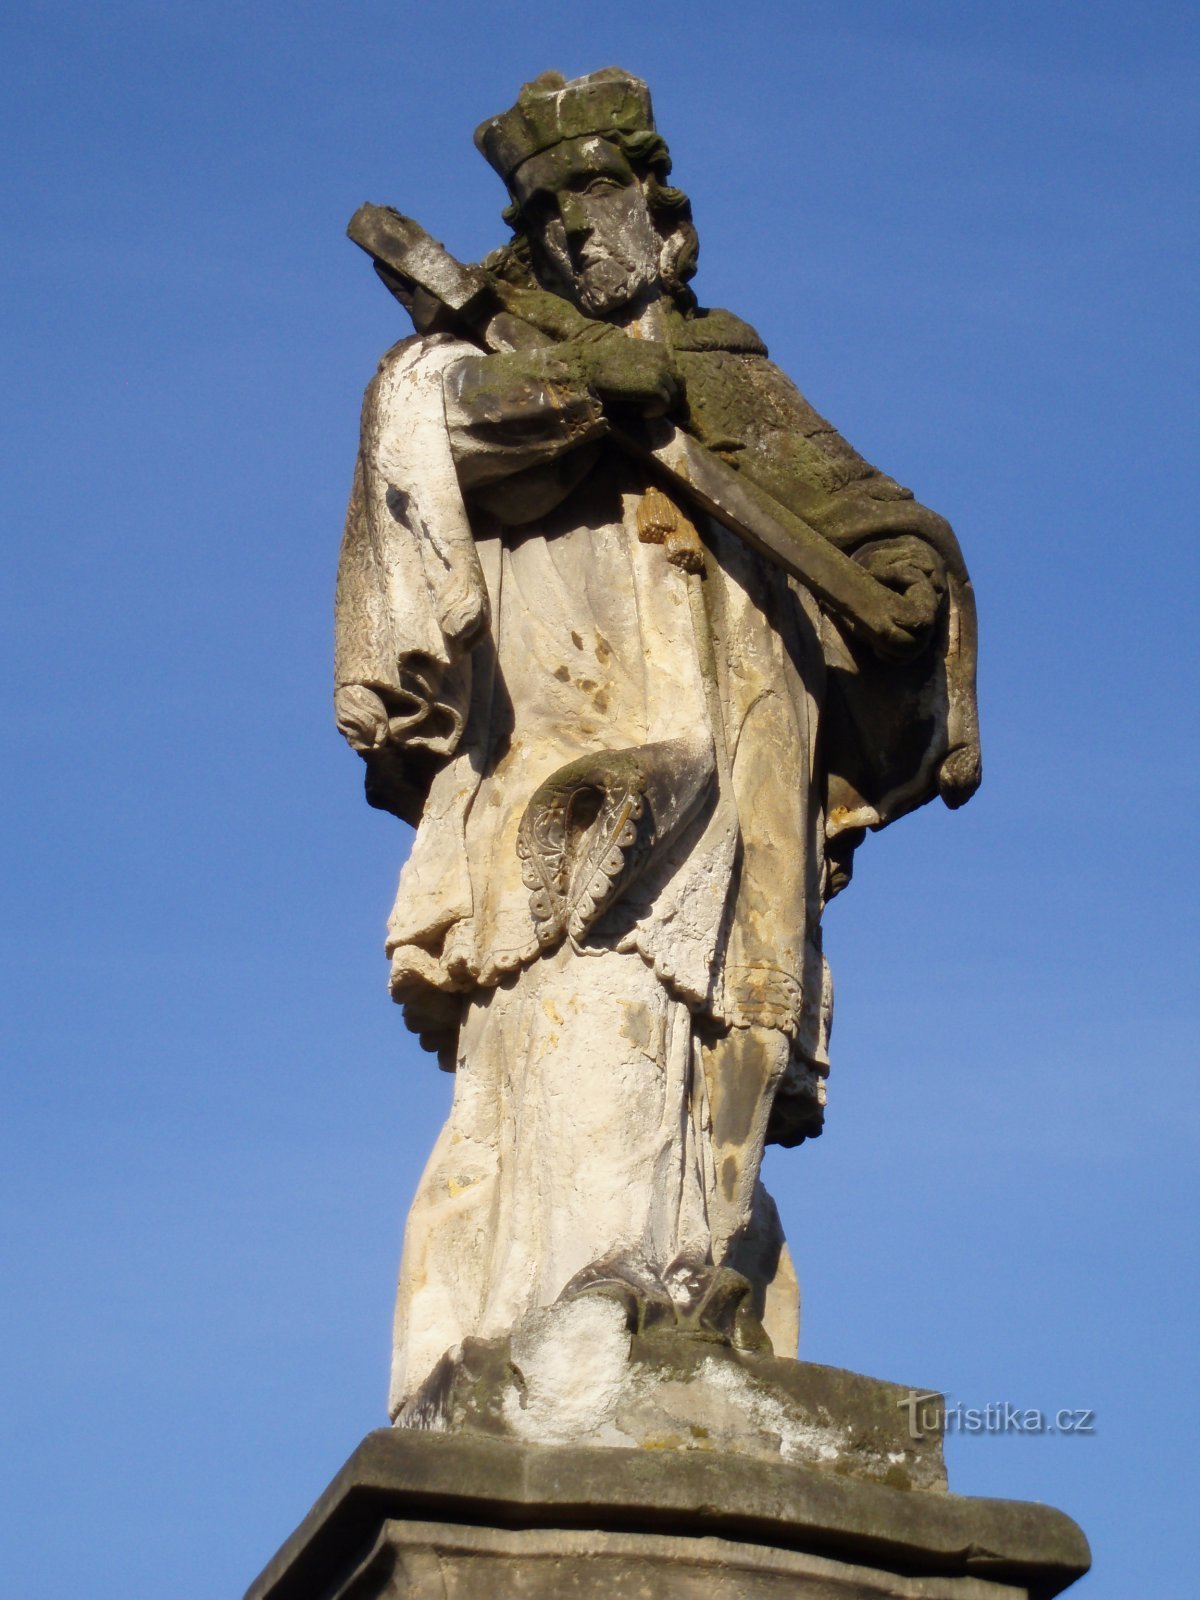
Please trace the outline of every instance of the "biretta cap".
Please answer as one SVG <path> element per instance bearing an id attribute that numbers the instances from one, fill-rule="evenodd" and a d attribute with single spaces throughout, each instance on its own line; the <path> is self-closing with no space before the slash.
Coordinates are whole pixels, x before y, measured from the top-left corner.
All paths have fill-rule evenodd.
<path id="1" fill-rule="evenodd" d="M 618 67 L 610 67 L 568 82 L 559 72 L 547 72 L 522 87 L 515 107 L 482 123 L 475 133 L 475 145 L 507 184 L 520 164 L 530 157 L 566 139 L 619 132 L 655 131 L 648 85 Z"/>

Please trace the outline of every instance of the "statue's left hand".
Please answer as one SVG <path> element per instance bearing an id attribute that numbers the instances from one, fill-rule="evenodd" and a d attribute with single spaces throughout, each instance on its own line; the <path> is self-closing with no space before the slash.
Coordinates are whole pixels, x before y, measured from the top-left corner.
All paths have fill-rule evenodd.
<path id="1" fill-rule="evenodd" d="M 913 638 L 912 654 L 923 648 L 940 613 L 947 586 L 945 564 L 940 555 L 922 539 L 909 535 L 873 541 L 855 552 L 854 559 L 876 580 L 899 595 L 903 602 L 903 625 Z"/>

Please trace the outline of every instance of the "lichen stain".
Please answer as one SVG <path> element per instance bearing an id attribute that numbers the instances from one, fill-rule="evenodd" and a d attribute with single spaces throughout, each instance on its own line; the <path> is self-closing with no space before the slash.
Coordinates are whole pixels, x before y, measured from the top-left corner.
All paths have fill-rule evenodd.
<path id="1" fill-rule="evenodd" d="M 621 1035 L 640 1050 L 649 1054 L 648 1041 L 652 1038 L 654 1017 L 648 1005 L 639 1001 L 623 1000 L 619 1003 L 622 1016 L 619 1029 Z"/>
<path id="2" fill-rule="evenodd" d="M 732 1200 L 736 1189 L 738 1174 L 738 1163 L 736 1157 L 728 1154 L 721 1163 L 721 1185 L 724 1196 L 728 1200 Z"/>
<path id="3" fill-rule="evenodd" d="M 752 1131 L 755 1115 L 772 1074 L 772 1061 L 764 1042 L 749 1029 L 739 1029 L 715 1047 L 713 1065 L 714 1092 L 711 1096 L 714 1138 L 718 1146 L 744 1146 Z"/>

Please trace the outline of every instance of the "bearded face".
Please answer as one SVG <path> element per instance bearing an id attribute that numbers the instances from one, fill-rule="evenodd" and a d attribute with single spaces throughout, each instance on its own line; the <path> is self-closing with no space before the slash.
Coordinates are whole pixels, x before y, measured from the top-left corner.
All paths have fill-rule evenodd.
<path id="1" fill-rule="evenodd" d="M 513 190 L 528 227 L 537 275 L 544 286 L 567 297 L 589 316 L 604 318 L 649 299 L 658 288 L 661 242 L 650 218 L 642 186 L 618 147 L 595 136 L 565 141 L 525 161 L 513 177 Z"/>

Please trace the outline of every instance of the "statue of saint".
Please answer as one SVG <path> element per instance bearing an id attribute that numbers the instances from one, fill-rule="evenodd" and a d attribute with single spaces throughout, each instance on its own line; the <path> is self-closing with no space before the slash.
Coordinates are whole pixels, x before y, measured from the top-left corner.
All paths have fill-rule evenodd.
<path id="1" fill-rule="evenodd" d="M 799 1296 L 776 1212 L 758 1177 L 765 1143 L 797 1144 L 821 1131 L 832 999 L 820 919 L 863 837 L 938 795 L 955 807 L 978 785 L 972 594 L 949 525 L 859 456 L 771 362 L 759 334 L 729 311 L 700 309 L 690 288 L 699 250 L 686 194 L 667 184 L 671 164 L 643 83 L 614 67 L 573 81 L 545 73 L 475 134 L 478 147 L 508 186 L 511 240 L 482 266 L 493 295 L 536 337 L 497 350 L 427 293 L 409 299 L 419 332 L 389 350 L 368 390 L 338 585 L 336 708 L 339 728 L 366 761 L 368 799 L 417 828 L 388 928 L 392 992 L 422 1042 L 456 1078 L 453 1106 L 408 1218 L 396 1322 L 394 1412 L 462 1339 L 503 1335 L 536 1308 L 589 1293 L 618 1298 L 634 1327 L 669 1326 L 794 1354 Z M 764 554 L 629 440 L 663 428 L 782 520 L 798 520 L 882 602 L 887 630 L 825 601 L 793 566 Z"/>

